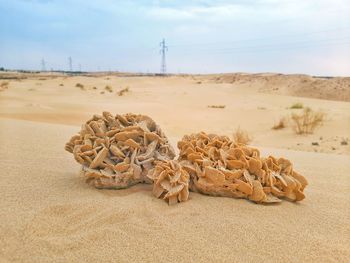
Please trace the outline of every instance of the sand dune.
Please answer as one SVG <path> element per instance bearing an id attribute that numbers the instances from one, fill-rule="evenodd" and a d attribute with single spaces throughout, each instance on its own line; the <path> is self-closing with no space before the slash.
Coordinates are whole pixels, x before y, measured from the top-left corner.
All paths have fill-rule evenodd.
<path id="1" fill-rule="evenodd" d="M 236 75 L 174 76 L 166 77 L 144 76 L 106 75 L 92 74 L 87 76 L 45 75 L 36 74 L 19 75 L 6 73 L 7 78 L 8 88 L 0 93 L 0 117 L 6 118 L 75 125 L 79 125 L 95 113 L 100 113 L 105 110 L 115 113 L 125 113 L 130 112 L 146 114 L 153 118 L 163 127 L 168 135 L 180 137 L 186 134 L 202 130 L 231 136 L 234 130 L 239 127 L 248 131 L 253 138 L 253 144 L 258 146 L 291 149 L 306 151 L 350 154 L 350 106 L 348 102 L 290 96 L 280 78 L 288 78 L 290 83 L 297 87 L 304 77 L 271 75 L 262 76 L 271 80 L 265 81 L 254 75 L 245 74 L 236 76 L 249 79 L 244 83 L 240 84 L 240 80 L 229 83 L 215 83 L 214 79 L 218 77 L 222 78 Z M 305 107 L 326 113 L 325 121 L 322 126 L 311 135 L 305 136 L 296 136 L 292 128 L 292 123 L 287 123 L 289 127 L 277 131 L 270 129 L 283 117 L 290 117 L 292 113 L 297 113 L 303 110 L 289 108 L 296 103 L 300 103 Z M 279 95 L 274 92 L 261 92 L 262 89 L 271 89 L 276 86 L 280 86 Z M 313 87 L 302 86 L 301 90 L 313 93 Z M 345 92 L 334 92 L 340 96 L 346 95 L 350 88 L 348 87 Z M 117 93 L 129 87 L 129 91 L 121 96 Z M 319 86 L 318 90 L 323 90 L 324 86 Z M 108 85 L 112 92 L 105 89 Z M 76 87 L 79 82 L 83 87 Z M 348 145 L 341 144 L 344 140 Z M 220 108 L 208 107 L 213 105 Z M 270 81 L 276 82 L 275 86 Z"/>
<path id="2" fill-rule="evenodd" d="M 0 190 L 2 197 L 0 204 L 0 262 L 165 262 L 334 262 L 347 262 L 350 255 L 349 245 L 350 237 L 349 222 L 350 158 L 350 111 L 348 78 L 326 80 L 303 76 L 282 76 L 274 74 L 238 74 L 193 76 L 189 75 L 164 77 L 118 74 L 93 74 L 77 76 L 68 76 L 60 74 L 27 74 L 8 73 L 0 76 L 0 81 L 8 82 L 0 93 Z M 173 145 L 185 134 L 201 131 L 231 136 L 237 126 L 247 130 L 253 138 L 252 145 L 262 149 L 262 155 L 284 156 L 292 161 L 295 169 L 307 177 L 309 184 L 305 192 L 307 198 L 298 204 L 285 201 L 279 205 L 269 206 L 257 205 L 245 200 L 212 197 L 191 193 L 190 201 L 173 206 L 152 196 L 150 186 L 142 184 L 126 190 L 98 190 L 88 186 L 79 173 L 79 166 L 63 148 L 68 139 L 79 130 L 79 125 L 96 113 L 100 113 L 105 110 L 115 113 L 135 112 L 150 115 L 161 127 Z M 270 128 L 281 118 L 303 110 L 290 108 L 295 102 L 327 114 L 323 124 L 311 135 L 296 135 L 289 122 L 285 129 L 275 131 Z M 128 87 L 128 91 L 119 96 L 119 92 Z"/>
<path id="3" fill-rule="evenodd" d="M 344 101 L 350 101 L 350 77 L 321 77 L 296 74 L 292 75 L 276 74 L 271 73 L 269 74 L 223 74 L 212 77 L 211 81 L 218 83 L 231 83 L 233 84 L 247 87 L 253 85 L 261 92 L 284 95 L 322 99 Z"/>
<path id="4" fill-rule="evenodd" d="M 349 157 L 344 155 L 314 153 L 268 148 L 262 149 L 265 155 L 271 153 L 289 158 L 295 163 L 295 168 L 306 176 L 310 183 L 306 191 L 307 198 L 298 204 L 286 202 L 276 206 L 268 206 L 256 205 L 245 200 L 212 197 L 191 193 L 190 201 L 174 206 L 169 206 L 161 200 L 154 198 L 150 191 L 150 186 L 141 185 L 125 190 L 97 190 L 86 185 L 79 173 L 79 168 L 70 155 L 63 150 L 64 143 L 79 127 L 14 120 L 2 120 L 0 132 L 2 169 L 0 175 L 1 181 L 0 188 L 2 195 L 0 219 L 0 255 L 1 261 L 18 262 L 73 262 L 84 261 L 153 262 L 157 261 L 184 262 L 192 261 L 199 262 L 286 261 L 303 262 L 347 262 L 350 252 L 348 247 L 350 235 L 348 226 L 349 204 Z M 179 137 L 173 137 L 174 142 Z"/>

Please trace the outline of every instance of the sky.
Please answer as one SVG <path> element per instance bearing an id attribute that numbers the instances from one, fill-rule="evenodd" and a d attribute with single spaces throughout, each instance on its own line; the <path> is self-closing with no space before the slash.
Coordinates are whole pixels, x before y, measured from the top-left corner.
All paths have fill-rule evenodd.
<path id="1" fill-rule="evenodd" d="M 46 70 L 69 70 L 68 56 L 72 58 L 73 70 L 94 71 L 159 72 L 161 63 L 160 42 L 164 38 L 167 46 L 166 57 L 167 73 L 214 73 L 241 72 L 256 73 L 260 72 L 299 73 L 328 76 L 350 76 L 350 0 L 344 0 L 201 0 L 157 0 L 137 0 L 123 1 L 101 0 L 97 1 L 83 0 L 0 0 L 0 67 L 15 69 L 40 70 L 44 59 Z"/>

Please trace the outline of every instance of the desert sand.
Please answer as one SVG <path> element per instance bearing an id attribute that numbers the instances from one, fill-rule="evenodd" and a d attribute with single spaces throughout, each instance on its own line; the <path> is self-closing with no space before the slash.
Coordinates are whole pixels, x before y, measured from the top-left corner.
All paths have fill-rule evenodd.
<path id="1" fill-rule="evenodd" d="M 263 85 L 258 76 L 243 74 L 245 81 L 232 81 L 233 75 L 226 80 L 227 75 L 205 76 L 173 76 L 165 77 L 109 74 L 79 76 L 7 73 L 1 76 L 1 82 L 9 82 L 0 93 L 0 151 L 2 167 L 0 174 L 0 189 L 3 196 L 0 203 L 0 262 L 165 262 L 243 262 L 277 261 L 294 262 L 347 262 L 350 255 L 349 202 L 350 179 L 350 150 L 348 142 L 350 127 L 350 103 L 346 94 L 349 90 L 348 79 L 333 80 L 323 79 L 313 85 L 322 94 L 315 98 L 307 87 L 298 92 L 294 87 L 298 86 L 291 79 L 301 80 L 294 75 L 284 84 L 280 75 L 267 74 L 268 79 Z M 263 155 L 283 156 L 294 162 L 294 168 L 308 179 L 310 185 L 305 189 L 306 199 L 299 203 L 284 202 L 271 206 L 257 205 L 246 200 L 214 197 L 191 193 L 190 201 L 171 206 L 151 195 L 151 185 L 138 185 L 126 190 L 98 190 L 87 185 L 79 173 L 80 167 L 64 149 L 64 145 L 69 139 L 90 116 L 105 110 L 115 113 L 135 112 L 150 115 L 162 128 L 174 146 L 183 135 L 202 130 L 230 136 L 238 126 L 247 130 L 254 139 L 251 144 L 261 149 Z M 280 118 L 300 109 L 289 109 L 295 102 L 326 112 L 326 118 L 322 126 L 311 135 L 296 135 L 290 126 L 278 131 L 270 129 Z M 324 81 L 330 81 L 327 86 L 338 91 L 333 99 L 324 94 Z M 129 91 L 119 97 L 117 92 L 128 87 Z M 209 108 L 208 105 L 224 105 L 224 108 Z M 279 90 L 272 84 L 273 80 L 279 83 Z M 75 87 L 78 82 L 84 87 Z"/>

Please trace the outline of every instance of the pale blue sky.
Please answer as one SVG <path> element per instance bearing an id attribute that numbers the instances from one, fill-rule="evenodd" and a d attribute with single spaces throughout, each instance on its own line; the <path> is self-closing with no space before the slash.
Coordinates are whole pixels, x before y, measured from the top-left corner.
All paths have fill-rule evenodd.
<path id="1" fill-rule="evenodd" d="M 169 48 L 167 55 L 168 72 L 178 73 L 257 72 L 303 73 L 315 75 L 337 75 L 350 76 L 350 0 L 226 0 L 152 1 L 140 0 L 121 1 L 103 0 L 99 1 L 79 0 L 18 0 L 8 1 L 0 0 L 0 65 L 6 68 L 41 69 L 41 58 L 45 59 L 47 69 L 68 69 L 68 56 L 73 57 L 73 67 L 77 70 L 80 63 L 83 70 L 109 70 L 151 72 L 159 72 L 160 64 L 159 43 L 164 37 Z"/>

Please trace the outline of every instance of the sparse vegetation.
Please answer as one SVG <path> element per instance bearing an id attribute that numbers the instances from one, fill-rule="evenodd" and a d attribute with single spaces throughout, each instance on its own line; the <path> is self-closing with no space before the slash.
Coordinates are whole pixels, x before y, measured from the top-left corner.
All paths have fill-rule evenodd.
<path id="1" fill-rule="evenodd" d="M 304 107 L 302 103 L 297 103 L 293 104 L 290 108 L 291 109 L 302 109 Z"/>
<path id="2" fill-rule="evenodd" d="M 62 84 L 62 83 L 58 85 L 60 86 L 65 86 Z"/>
<path id="3" fill-rule="evenodd" d="M 281 117 L 278 123 L 275 124 L 272 128 L 272 129 L 277 130 L 285 128 L 287 125 L 286 126 L 287 122 L 287 121 L 286 117 Z"/>
<path id="4" fill-rule="evenodd" d="M 82 90 L 84 90 L 84 85 L 80 83 L 76 83 L 78 84 L 74 85 Z"/>
<path id="5" fill-rule="evenodd" d="M 222 109 L 226 107 L 225 105 L 208 105 L 208 108 L 217 108 Z"/>
<path id="6" fill-rule="evenodd" d="M 124 94 L 129 92 L 129 90 L 130 92 L 129 87 L 127 87 L 117 92 L 118 96 L 123 96 Z"/>
<path id="7" fill-rule="evenodd" d="M 246 145 L 250 143 L 252 141 L 252 137 L 250 136 L 249 136 L 248 132 L 244 130 L 239 127 L 238 127 L 233 134 L 233 139 L 235 143 L 240 144 Z"/>
<path id="8" fill-rule="evenodd" d="M 0 92 L 5 90 L 8 89 L 9 82 L 5 81 L 3 81 L 0 85 Z"/>
<path id="9" fill-rule="evenodd" d="M 98 88 L 94 86 L 92 89 L 96 90 Z"/>
<path id="10" fill-rule="evenodd" d="M 344 138 L 343 137 L 340 143 L 342 145 L 348 145 L 348 140 Z"/>
<path id="11" fill-rule="evenodd" d="M 110 85 L 106 85 L 105 88 L 105 90 L 111 93 L 113 92 L 113 90 L 111 86 Z"/>
<path id="12" fill-rule="evenodd" d="M 101 91 L 100 94 L 105 94 L 105 92 L 103 91 Z"/>
<path id="13" fill-rule="evenodd" d="M 0 85 L 1 88 L 7 88 L 9 84 L 9 82 L 5 81 L 3 81 Z"/>
<path id="14" fill-rule="evenodd" d="M 309 134 L 313 133 L 313 131 L 323 123 L 325 115 L 323 112 L 319 111 L 314 111 L 310 108 L 306 106 L 301 114 L 294 113 L 291 115 L 291 119 L 294 125 L 293 126 L 294 129 L 297 134 Z"/>

